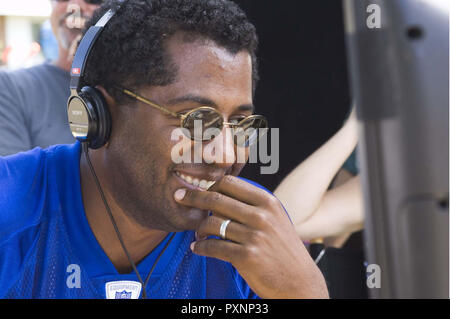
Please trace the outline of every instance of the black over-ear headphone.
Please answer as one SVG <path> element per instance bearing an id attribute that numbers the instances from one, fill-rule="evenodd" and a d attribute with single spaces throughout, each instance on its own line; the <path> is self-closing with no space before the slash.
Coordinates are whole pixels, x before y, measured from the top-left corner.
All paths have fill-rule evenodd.
<path id="1" fill-rule="evenodd" d="M 68 118 L 71 131 L 74 137 L 79 141 L 88 143 L 89 148 L 94 149 L 98 149 L 107 143 L 111 133 L 111 118 L 106 101 L 102 94 L 98 89 L 88 86 L 83 86 L 84 80 L 85 68 L 91 51 L 97 39 L 110 19 L 114 16 L 118 9 L 114 10 L 110 9 L 102 16 L 95 26 L 91 26 L 85 34 L 78 47 L 72 65 L 70 87 L 71 95 L 68 100 Z M 125 0 L 119 1 L 121 7 Z"/>
<path id="2" fill-rule="evenodd" d="M 110 10 L 93 26 L 91 26 L 84 36 L 79 46 L 74 58 L 71 71 L 71 80 L 70 85 L 71 95 L 68 101 L 68 117 L 71 131 L 75 138 L 82 142 L 83 151 L 97 187 L 104 203 L 107 212 L 122 247 L 138 279 L 142 286 L 142 298 L 147 299 L 146 287 L 153 272 L 160 258 L 172 241 L 176 233 L 172 233 L 168 241 L 157 258 L 152 268 L 144 281 L 141 276 L 126 247 L 99 181 L 89 157 L 88 152 L 89 148 L 94 149 L 98 149 L 107 143 L 111 132 L 111 119 L 107 104 L 101 92 L 93 87 L 87 86 L 83 86 L 83 78 L 87 61 L 91 50 L 97 38 L 98 38 L 106 24 L 114 15 L 118 11 Z M 127 0 L 117 0 L 121 6 Z"/>

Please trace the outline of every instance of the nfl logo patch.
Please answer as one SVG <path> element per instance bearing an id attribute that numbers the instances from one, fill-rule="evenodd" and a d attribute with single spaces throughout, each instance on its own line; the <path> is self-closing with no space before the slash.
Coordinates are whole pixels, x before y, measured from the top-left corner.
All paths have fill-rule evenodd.
<path id="1" fill-rule="evenodd" d="M 109 282 L 105 284 L 106 299 L 138 299 L 140 295 L 142 287 L 141 283 L 133 281 L 115 281 L 113 282 Z"/>
<path id="2" fill-rule="evenodd" d="M 121 291 L 123 292 L 116 292 L 115 295 L 115 299 L 131 299 L 131 295 L 132 295 L 131 291 L 129 292 L 125 290 Z"/>

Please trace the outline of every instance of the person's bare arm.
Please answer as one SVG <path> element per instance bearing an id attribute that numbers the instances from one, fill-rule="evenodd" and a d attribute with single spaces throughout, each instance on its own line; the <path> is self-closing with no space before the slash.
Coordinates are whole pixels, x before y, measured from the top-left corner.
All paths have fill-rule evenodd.
<path id="1" fill-rule="evenodd" d="M 321 147 L 304 161 L 293 171 L 287 176 L 277 188 L 274 193 L 284 206 L 290 215 L 294 224 L 298 225 L 310 218 L 318 209 L 334 177 L 355 148 L 357 143 L 357 126 L 355 112 L 353 111 L 350 117 L 341 129 L 329 140 Z"/>
<path id="2" fill-rule="evenodd" d="M 310 218 L 303 222 L 295 224 L 296 231 L 303 240 L 310 240 L 319 238 L 336 237 L 361 230 L 363 227 L 363 206 L 362 193 L 360 183 L 360 177 L 356 176 L 339 186 L 326 192 L 318 208 Z"/>

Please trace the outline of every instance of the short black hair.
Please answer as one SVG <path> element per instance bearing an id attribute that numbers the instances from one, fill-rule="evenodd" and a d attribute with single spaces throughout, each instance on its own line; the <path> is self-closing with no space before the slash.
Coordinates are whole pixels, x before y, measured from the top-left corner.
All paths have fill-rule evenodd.
<path id="1" fill-rule="evenodd" d="M 179 31 L 188 32 L 190 40 L 201 39 L 210 39 L 234 55 L 243 50 L 248 51 L 252 58 L 253 68 L 253 92 L 258 80 L 257 61 L 256 52 L 258 44 L 256 29 L 236 3 L 229 0 L 126 0 L 117 11 L 120 3 L 116 0 L 109 0 L 96 10 L 92 18 L 87 22 L 85 30 L 96 23 L 108 9 L 112 8 L 118 12 L 108 23 L 100 36 L 97 40 L 90 54 L 85 73 L 85 84 L 90 86 L 101 85 L 117 100 L 121 101 L 123 97 L 111 90 L 114 86 L 118 85 L 132 89 L 137 89 L 144 86 L 165 86 L 174 82 L 177 72 L 164 47 L 164 41 Z"/>

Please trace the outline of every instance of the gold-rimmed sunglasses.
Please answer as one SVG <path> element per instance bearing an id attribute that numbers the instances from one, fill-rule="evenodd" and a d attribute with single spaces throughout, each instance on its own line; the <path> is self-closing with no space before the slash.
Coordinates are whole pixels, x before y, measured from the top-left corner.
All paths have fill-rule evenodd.
<path id="1" fill-rule="evenodd" d="M 237 146 L 248 147 L 258 141 L 259 138 L 267 132 L 268 128 L 268 121 L 263 115 L 252 115 L 239 120 L 235 120 L 230 122 L 225 122 L 223 115 L 217 109 L 207 106 L 202 106 L 194 109 L 186 113 L 177 113 L 172 111 L 167 108 L 149 100 L 127 89 L 116 87 L 121 92 L 133 98 L 157 109 L 179 119 L 180 119 L 180 127 L 187 130 L 188 134 L 182 133 L 192 140 L 204 142 L 212 139 L 211 134 L 202 134 L 209 129 L 214 129 L 221 132 L 225 126 L 233 128 L 234 142 Z M 201 128 L 201 134 L 196 133 L 198 128 Z"/>

